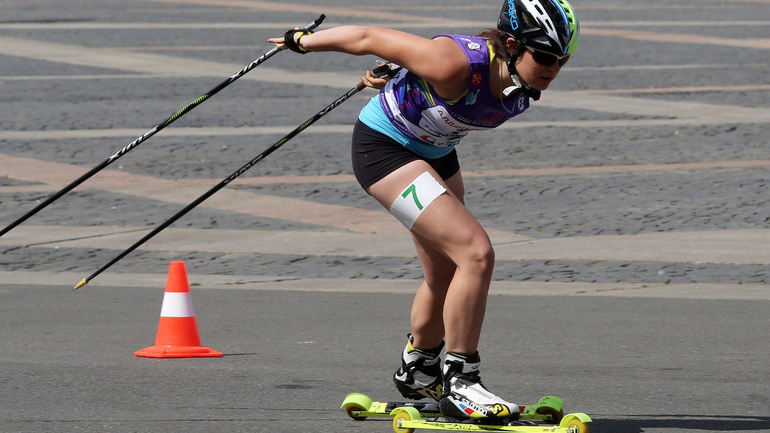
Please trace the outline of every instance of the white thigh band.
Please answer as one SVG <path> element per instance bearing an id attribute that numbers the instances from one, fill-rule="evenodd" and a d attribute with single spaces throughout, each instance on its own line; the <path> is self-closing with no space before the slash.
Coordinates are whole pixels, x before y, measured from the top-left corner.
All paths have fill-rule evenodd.
<path id="1" fill-rule="evenodd" d="M 429 204 L 447 190 L 427 171 L 419 176 L 400 194 L 389 208 L 389 212 L 397 218 L 407 229 L 411 229 L 417 219 Z"/>

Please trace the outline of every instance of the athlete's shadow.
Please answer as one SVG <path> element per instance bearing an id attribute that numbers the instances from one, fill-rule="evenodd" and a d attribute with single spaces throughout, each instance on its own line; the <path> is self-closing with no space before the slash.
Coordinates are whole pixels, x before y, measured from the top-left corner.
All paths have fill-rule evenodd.
<path id="1" fill-rule="evenodd" d="M 733 432 L 770 431 L 770 417 L 732 416 L 680 415 L 631 415 L 626 418 L 613 418 L 596 415 L 593 421 L 588 426 L 592 433 L 633 433 L 678 431 L 682 430 L 696 432 L 700 431 L 709 432 Z"/>

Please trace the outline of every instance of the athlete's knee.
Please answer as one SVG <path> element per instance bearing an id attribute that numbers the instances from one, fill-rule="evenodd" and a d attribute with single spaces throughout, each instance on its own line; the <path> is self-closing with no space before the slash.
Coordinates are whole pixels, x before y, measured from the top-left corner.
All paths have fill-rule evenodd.
<path id="1" fill-rule="evenodd" d="M 493 247 L 487 236 L 477 236 L 472 239 L 463 250 L 464 262 L 461 266 L 465 266 L 469 270 L 480 275 L 491 275 L 494 267 L 495 259 L 495 252 Z"/>

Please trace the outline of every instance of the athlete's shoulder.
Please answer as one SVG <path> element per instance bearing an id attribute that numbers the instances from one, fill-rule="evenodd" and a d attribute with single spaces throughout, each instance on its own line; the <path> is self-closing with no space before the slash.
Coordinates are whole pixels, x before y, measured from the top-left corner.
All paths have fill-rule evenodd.
<path id="1" fill-rule="evenodd" d="M 442 34 L 434 37 L 444 37 L 449 38 L 455 42 L 462 50 L 470 63 L 488 63 L 490 58 L 490 47 L 486 38 L 479 36 L 446 34 Z"/>

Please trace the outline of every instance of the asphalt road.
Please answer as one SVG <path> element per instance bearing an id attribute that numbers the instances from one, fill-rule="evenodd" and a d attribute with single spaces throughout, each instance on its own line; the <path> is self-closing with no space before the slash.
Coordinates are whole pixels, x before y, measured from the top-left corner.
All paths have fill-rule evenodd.
<path id="1" fill-rule="evenodd" d="M 348 159 L 351 123 L 373 92 L 361 92 L 156 237 L 75 292 L 73 286 L 353 86 L 376 59 L 326 53 L 278 54 L 0 239 L 0 432 L 226 432 L 391 431 L 388 421 L 353 422 L 339 407 L 347 392 L 363 392 L 379 400 L 398 398 L 390 380 L 407 332 L 411 298 L 421 272 L 405 230 L 355 184 Z M 768 208 L 770 96 L 770 4 L 766 0 L 646 2 L 573 1 L 582 23 L 581 45 L 556 82 L 528 112 L 495 131 L 471 134 L 459 148 L 469 207 L 490 232 L 498 258 L 481 347 L 483 381 L 496 393 L 525 404 L 551 393 L 565 399 L 566 410 L 591 414 L 591 432 L 628 433 L 770 432 L 770 289 L 770 212 Z M 211 0 L 84 1 L 5 0 L 0 5 L 0 226 L 5 226 L 271 48 L 264 40 L 326 13 L 325 27 L 347 24 L 379 24 L 427 36 L 443 33 L 474 33 L 495 23 L 499 2 L 389 2 L 326 0 L 312 3 Z M 202 344 L 224 353 L 222 358 L 159 360 L 135 357 L 132 352 L 154 344 L 169 261 L 185 261 Z"/>

